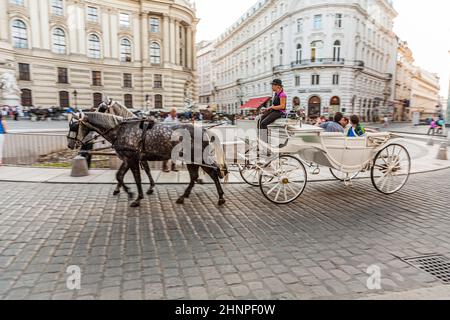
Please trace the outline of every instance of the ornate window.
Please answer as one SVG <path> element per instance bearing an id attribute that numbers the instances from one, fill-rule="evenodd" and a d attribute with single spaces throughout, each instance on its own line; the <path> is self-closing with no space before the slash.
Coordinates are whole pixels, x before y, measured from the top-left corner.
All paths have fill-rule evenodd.
<path id="1" fill-rule="evenodd" d="M 69 97 L 69 92 L 65 91 L 60 91 L 59 94 L 59 103 L 61 108 L 68 108 L 70 106 Z"/>
<path id="2" fill-rule="evenodd" d="M 32 91 L 28 89 L 22 89 L 21 92 L 21 102 L 22 106 L 28 106 L 26 107 L 32 106 Z"/>
<path id="3" fill-rule="evenodd" d="M 340 61 L 341 55 L 341 42 L 338 40 L 337 39 L 334 43 L 333 48 L 333 61 Z"/>
<path id="4" fill-rule="evenodd" d="M 160 31 L 160 20 L 157 18 L 154 17 L 150 18 L 150 32 L 155 33 L 159 33 Z"/>
<path id="5" fill-rule="evenodd" d="M 53 42 L 52 51 L 57 54 L 66 54 L 66 39 L 65 32 L 60 28 L 55 28 L 52 35 L 53 37 Z"/>
<path id="6" fill-rule="evenodd" d="M 126 38 L 125 38 L 121 40 L 120 47 L 120 60 L 123 62 L 131 62 L 132 60 L 132 56 L 131 41 Z"/>
<path id="7" fill-rule="evenodd" d="M 133 96 L 130 94 L 125 94 L 124 97 L 124 101 L 125 107 L 128 107 L 126 108 L 132 109 L 133 107 Z"/>
<path id="8" fill-rule="evenodd" d="M 315 62 L 318 60 L 322 59 L 322 55 L 323 43 L 322 41 L 315 41 L 311 43 L 311 62 Z"/>
<path id="9" fill-rule="evenodd" d="M 163 107 L 163 96 L 158 94 L 154 96 L 154 105 L 156 109 L 162 109 Z"/>
<path id="10" fill-rule="evenodd" d="M 89 6 L 87 8 L 87 20 L 90 22 L 97 23 L 98 21 L 98 8 Z"/>
<path id="11" fill-rule="evenodd" d="M 27 28 L 25 24 L 22 20 L 14 20 L 12 24 L 12 28 L 13 46 L 16 48 L 28 48 L 28 39 Z"/>
<path id="12" fill-rule="evenodd" d="M 161 48 L 159 44 L 155 42 L 152 42 L 150 46 L 150 62 L 153 64 L 160 64 L 161 62 Z"/>
<path id="13" fill-rule="evenodd" d="M 101 57 L 101 51 L 100 40 L 98 36 L 94 34 L 90 34 L 88 38 L 88 57 L 98 59 Z"/>
<path id="14" fill-rule="evenodd" d="M 51 12 L 53 15 L 62 16 L 63 16 L 64 11 L 63 4 L 63 0 L 51 0 Z"/>
<path id="15" fill-rule="evenodd" d="M 297 63 L 301 63 L 302 59 L 302 45 L 300 44 L 298 44 L 296 50 L 296 61 Z"/>
<path id="16" fill-rule="evenodd" d="M 13 5 L 22 6 L 24 6 L 24 0 L 9 0 L 9 3 Z"/>

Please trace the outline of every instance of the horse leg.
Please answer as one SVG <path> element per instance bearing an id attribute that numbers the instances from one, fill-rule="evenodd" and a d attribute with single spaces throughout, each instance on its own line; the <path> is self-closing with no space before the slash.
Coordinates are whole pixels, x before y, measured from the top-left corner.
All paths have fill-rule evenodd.
<path id="1" fill-rule="evenodd" d="M 153 190 L 155 186 L 155 182 L 151 174 L 151 171 L 147 161 L 142 161 L 141 164 L 149 179 L 150 183 L 150 187 L 148 191 L 147 190 L 147 195 L 149 195 L 153 194 L 154 190 Z"/>
<path id="2" fill-rule="evenodd" d="M 189 198 L 193 188 L 194 187 L 199 175 L 199 166 L 190 164 L 191 165 L 187 165 L 187 168 L 189 172 L 190 178 L 190 183 L 188 187 L 185 191 L 183 195 L 178 199 L 176 203 L 179 204 L 184 204 L 184 199 Z"/>
<path id="3" fill-rule="evenodd" d="M 225 204 L 224 193 L 220 182 L 219 175 L 216 169 L 214 169 L 207 167 L 203 167 L 203 169 L 211 178 L 214 182 L 216 186 L 216 187 L 219 197 L 218 205 L 221 206 Z"/>
<path id="4" fill-rule="evenodd" d="M 141 178 L 141 174 L 138 160 L 131 160 L 133 161 L 130 167 L 131 167 L 138 191 L 138 197 L 133 203 L 132 201 L 131 207 L 139 207 L 140 205 L 140 201 L 145 198 L 144 197 L 143 191 Z"/>
<path id="5" fill-rule="evenodd" d="M 125 184 L 124 182 L 124 178 L 129 169 L 129 167 L 127 163 L 125 162 L 123 162 L 119 170 L 116 175 L 116 180 L 117 178 L 118 183 L 114 192 L 114 195 L 116 195 L 120 194 L 120 188 L 122 187 L 128 195 L 129 199 L 133 198 L 133 194 L 130 190 Z"/>

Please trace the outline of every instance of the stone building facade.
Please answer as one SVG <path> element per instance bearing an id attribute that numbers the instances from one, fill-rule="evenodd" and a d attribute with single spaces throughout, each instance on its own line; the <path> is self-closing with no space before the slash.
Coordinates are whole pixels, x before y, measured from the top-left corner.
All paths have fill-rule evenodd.
<path id="1" fill-rule="evenodd" d="M 275 77 L 283 79 L 288 98 L 288 108 L 303 109 L 311 117 L 330 115 L 337 111 L 359 114 L 364 120 L 373 120 L 383 113 L 391 112 L 394 97 L 397 41 L 393 29 L 393 21 L 397 14 L 389 0 L 342 0 L 338 1 L 320 0 L 260 0 L 224 33 L 215 42 L 215 55 L 214 67 L 216 71 L 217 103 L 222 111 L 231 113 L 240 112 L 240 106 L 252 99 L 271 95 L 270 81 Z"/>
<path id="2" fill-rule="evenodd" d="M 98 103 L 103 93 L 131 108 L 155 108 L 184 107 L 195 102 L 197 96 L 196 73 L 196 55 L 195 40 L 197 20 L 194 5 L 188 0 L 33 0 L 0 0 L 0 73 L 13 72 L 16 76 L 22 95 L 21 99 L 24 106 L 34 105 L 39 107 L 62 106 L 92 107 Z"/>
<path id="3" fill-rule="evenodd" d="M 198 81 L 198 85 L 199 101 L 200 105 L 207 105 L 215 108 L 215 90 L 214 85 L 216 82 L 215 76 L 215 72 L 213 62 L 215 55 L 214 47 L 214 43 L 210 41 L 201 41 L 197 46 L 197 63 Z"/>

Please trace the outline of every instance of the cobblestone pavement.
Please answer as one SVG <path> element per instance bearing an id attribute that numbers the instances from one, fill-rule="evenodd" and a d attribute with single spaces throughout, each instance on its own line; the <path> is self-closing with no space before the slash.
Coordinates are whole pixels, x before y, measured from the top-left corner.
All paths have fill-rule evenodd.
<path id="1" fill-rule="evenodd" d="M 435 278 L 404 263 L 397 257 L 409 257 L 432 253 L 450 255 L 450 214 L 448 209 L 450 170 L 412 176 L 409 184 L 401 193 L 387 197 L 376 193 L 368 180 L 358 180 L 350 190 L 335 182 L 310 183 L 301 199 L 290 205 L 278 207 L 268 203 L 257 189 L 241 185 L 228 185 L 226 189 L 228 202 L 224 207 L 218 208 L 216 194 L 212 186 L 198 186 L 184 206 L 176 205 L 173 200 L 183 191 L 183 186 L 159 186 L 155 194 L 145 201 L 141 209 L 130 209 L 125 194 L 114 199 L 112 186 L 92 185 L 60 185 L 13 183 L 0 183 L 0 299 L 226 299 L 239 298 L 262 299 L 305 299 L 360 298 L 375 294 L 441 286 Z M 66 268 L 71 265 L 78 265 L 82 272 L 81 291 L 69 291 L 66 287 Z M 367 267 L 374 264 L 381 268 L 382 290 L 374 291 L 367 289 Z"/>

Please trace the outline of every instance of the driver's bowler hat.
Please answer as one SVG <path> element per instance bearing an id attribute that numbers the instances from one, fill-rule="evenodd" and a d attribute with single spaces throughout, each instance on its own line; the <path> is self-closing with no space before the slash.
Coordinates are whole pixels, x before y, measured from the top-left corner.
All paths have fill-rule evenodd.
<path id="1" fill-rule="evenodd" d="M 274 79 L 271 84 L 273 85 L 282 86 L 283 86 L 282 80 L 278 79 Z"/>

